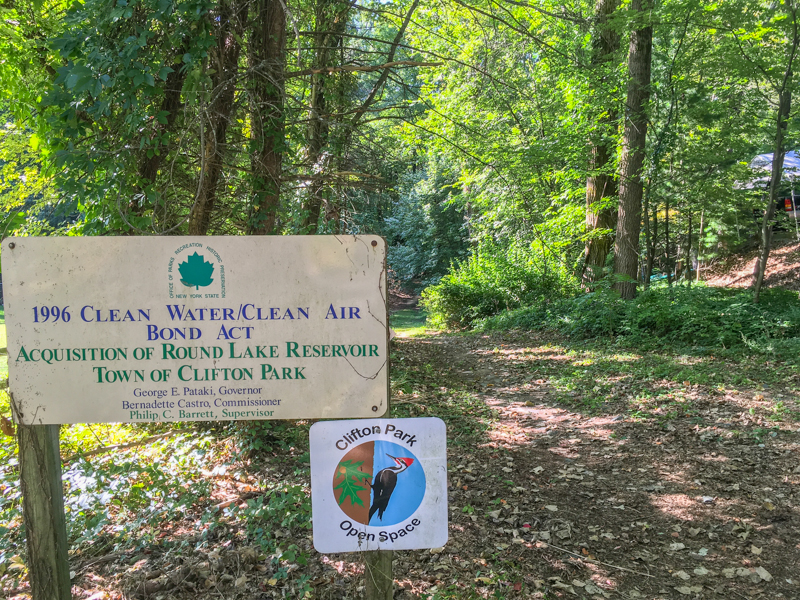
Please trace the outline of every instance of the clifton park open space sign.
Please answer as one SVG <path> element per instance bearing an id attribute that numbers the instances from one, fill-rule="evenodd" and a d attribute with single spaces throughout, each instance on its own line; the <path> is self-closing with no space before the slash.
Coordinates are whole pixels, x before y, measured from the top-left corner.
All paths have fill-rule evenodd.
<path id="1" fill-rule="evenodd" d="M 314 546 L 320 553 L 435 548 L 444 546 L 448 539 L 446 429 L 444 422 L 437 418 L 411 418 L 326 421 L 315 423 L 310 430 L 313 536 Z"/>

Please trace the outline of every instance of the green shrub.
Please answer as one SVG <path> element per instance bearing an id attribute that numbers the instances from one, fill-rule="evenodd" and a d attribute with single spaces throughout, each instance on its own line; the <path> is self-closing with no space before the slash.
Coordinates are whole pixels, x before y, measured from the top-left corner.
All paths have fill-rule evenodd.
<path id="1" fill-rule="evenodd" d="M 742 290 L 699 286 L 692 288 L 677 286 L 652 288 L 639 294 L 633 301 L 622 301 L 610 288 L 549 303 L 541 302 L 518 310 L 510 311 L 488 318 L 476 324 L 477 328 L 485 331 L 514 329 L 553 330 L 569 337 L 582 339 L 606 336 L 643 347 L 662 344 L 700 347 L 748 347 L 756 351 L 790 355 L 800 344 L 800 300 L 797 293 L 777 288 L 765 291 L 759 305 L 753 304 L 751 293 Z"/>
<path id="2" fill-rule="evenodd" d="M 571 295 L 577 291 L 578 283 L 566 266 L 539 248 L 512 246 L 508 248 L 502 248 L 485 242 L 465 261 L 456 265 L 436 285 L 426 288 L 422 293 L 421 302 L 428 315 L 428 321 L 431 326 L 439 328 L 464 328 L 476 321 L 504 311 Z"/>

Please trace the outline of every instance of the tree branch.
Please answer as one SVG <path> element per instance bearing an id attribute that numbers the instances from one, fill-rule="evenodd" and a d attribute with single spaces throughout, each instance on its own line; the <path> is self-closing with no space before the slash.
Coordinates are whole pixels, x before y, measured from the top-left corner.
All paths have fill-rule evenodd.
<path id="1" fill-rule="evenodd" d="M 314 69 L 312 68 L 299 71 L 289 72 L 285 74 L 285 79 L 315 74 L 331 74 L 341 72 L 374 72 L 399 67 L 426 67 L 441 66 L 445 63 L 439 62 L 425 62 L 405 60 L 403 61 L 393 61 L 378 65 L 364 66 L 348 65 L 337 67 L 329 67 Z"/>
<path id="2" fill-rule="evenodd" d="M 379 92 L 385 83 L 390 71 L 389 68 L 385 68 L 371 90 L 368 96 L 354 116 L 350 123 L 351 128 L 355 128 L 365 112 L 375 100 Z M 404 35 L 413 14 L 419 4 L 420 0 L 414 0 L 404 20 L 393 41 L 387 57 L 387 64 L 394 62 L 395 53 Z"/>

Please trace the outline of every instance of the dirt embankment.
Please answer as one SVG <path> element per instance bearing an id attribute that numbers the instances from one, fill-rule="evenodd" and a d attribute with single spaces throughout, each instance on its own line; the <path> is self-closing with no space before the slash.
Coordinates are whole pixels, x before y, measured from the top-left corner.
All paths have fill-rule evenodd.
<path id="1" fill-rule="evenodd" d="M 770 254 L 765 277 L 765 286 L 770 287 L 781 287 L 800 291 L 800 241 L 790 241 L 775 244 Z M 701 273 L 701 277 L 711 286 L 734 287 L 750 288 L 753 283 L 753 275 L 760 250 L 755 249 L 743 254 L 732 256 L 706 269 Z"/>

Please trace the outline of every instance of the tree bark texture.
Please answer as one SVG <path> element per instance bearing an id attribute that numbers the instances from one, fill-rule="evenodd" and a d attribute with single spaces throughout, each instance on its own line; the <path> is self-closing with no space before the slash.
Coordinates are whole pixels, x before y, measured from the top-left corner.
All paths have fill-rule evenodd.
<path id="1" fill-rule="evenodd" d="M 275 234 L 280 202 L 280 186 L 282 170 L 282 157 L 285 147 L 284 105 L 285 101 L 286 22 L 286 14 L 281 0 L 254 0 L 253 5 L 255 13 L 252 20 L 249 54 L 250 72 L 252 197 L 247 229 L 249 235 Z"/>
<path id="2" fill-rule="evenodd" d="M 618 215 L 615 246 L 614 273 L 627 279 L 615 283 L 615 288 L 624 299 L 632 299 L 635 295 L 638 272 L 639 242 L 641 223 L 643 188 L 642 169 L 644 161 L 647 130 L 647 109 L 651 71 L 652 45 L 652 27 L 649 23 L 649 0 L 631 0 L 631 10 L 639 21 L 631 35 L 628 60 L 628 79 L 622 149 L 620 164 Z"/>
<path id="3" fill-rule="evenodd" d="M 33 600 L 71 600 L 71 588 L 67 550 L 67 535 L 65 521 L 59 439 L 59 425 L 24 425 L 20 422 L 17 427 L 18 434 L 20 469 L 20 480 L 23 499 L 23 514 L 27 541 L 29 576 Z"/>
<path id="4" fill-rule="evenodd" d="M 328 89 L 338 76 L 325 72 L 314 72 L 311 77 L 311 91 L 308 128 L 307 133 L 307 160 L 314 174 L 325 173 L 329 166 L 330 152 L 326 152 L 330 130 L 329 98 Z M 317 0 L 315 11 L 315 52 L 313 69 L 321 71 L 334 66 L 336 50 L 340 45 L 347 21 L 350 4 L 336 0 Z M 325 181 L 321 178 L 316 178 L 310 183 L 306 202 L 303 226 L 308 233 L 317 233 L 321 211 L 324 201 Z"/>
<path id="5" fill-rule="evenodd" d="M 772 221 L 775 215 L 775 209 L 778 199 L 779 190 L 782 178 L 783 166 L 785 155 L 784 139 L 791 107 L 791 90 L 784 82 L 784 88 L 780 93 L 775 135 L 771 177 L 767 205 L 762 224 L 761 239 L 761 247 L 755 275 L 754 288 L 754 302 L 758 303 L 764 279 L 767 264 L 771 248 L 772 226 Z M 791 66 L 788 71 L 790 76 L 786 79 L 791 80 Z"/>
<path id="6" fill-rule="evenodd" d="M 204 134 L 200 150 L 202 160 L 197 195 L 189 215 L 188 230 L 189 235 L 206 235 L 208 231 L 218 193 L 218 189 L 223 171 L 224 155 L 227 144 L 227 133 L 234 104 L 235 88 L 240 52 L 240 45 L 236 33 L 241 40 L 242 32 L 239 13 L 236 6 L 223 0 L 220 4 L 218 13 L 219 27 L 216 37 L 217 45 L 211 49 L 209 65 L 214 71 L 211 77 L 212 84 L 209 103 L 201 117 Z"/>
<path id="7" fill-rule="evenodd" d="M 609 170 L 616 144 L 617 114 L 613 108 L 609 108 L 600 118 L 592 143 L 589 166 L 590 174 L 587 178 L 586 209 L 586 229 L 590 236 L 586 241 L 583 279 L 585 284 L 602 279 L 606 259 L 613 245 L 613 232 L 616 227 L 616 212 L 609 200 L 618 194 L 617 178 Z M 620 38 L 618 32 L 609 23 L 609 19 L 618 8 L 618 0 L 598 0 L 596 7 L 596 29 L 592 45 L 592 67 L 596 70 L 610 65 L 620 46 Z M 612 233 L 592 236 L 592 232 L 603 229 L 612 231 Z M 605 90 L 597 89 L 597 96 L 603 95 Z M 601 86 L 608 76 L 604 75 L 601 79 Z"/>

